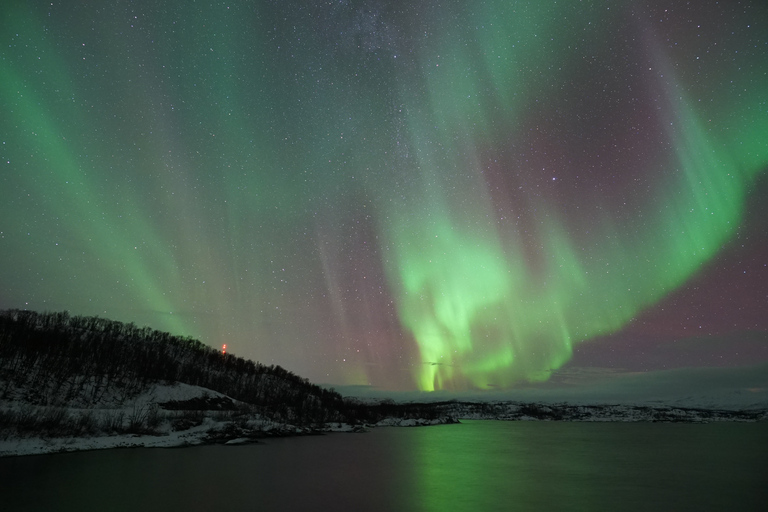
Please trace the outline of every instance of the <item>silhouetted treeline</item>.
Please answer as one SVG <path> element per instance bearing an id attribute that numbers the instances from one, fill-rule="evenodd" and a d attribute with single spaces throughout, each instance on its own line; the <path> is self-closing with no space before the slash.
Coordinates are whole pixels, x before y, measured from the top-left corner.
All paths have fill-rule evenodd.
<path id="1" fill-rule="evenodd" d="M 210 389 L 255 406 L 276 420 L 301 424 L 317 422 L 350 421 L 345 412 L 346 406 L 339 393 L 315 385 L 279 366 L 265 365 L 228 354 L 223 354 L 193 338 L 176 336 L 161 331 L 97 317 L 70 316 L 67 312 L 40 313 L 20 310 L 0 311 L 0 398 L 10 398 L 9 393 L 25 390 L 23 400 L 42 405 L 64 404 L 74 401 L 96 403 L 104 396 L 121 396 L 127 399 L 137 394 L 154 382 L 180 382 Z"/>
<path id="2" fill-rule="evenodd" d="M 37 312 L 22 310 L 0 310 L 0 398 L 22 400 L 29 404 L 62 406 L 75 405 L 86 407 L 105 401 L 128 400 L 142 392 L 151 384 L 180 382 L 213 390 L 255 407 L 258 413 L 276 421 L 301 425 L 337 422 L 358 423 L 375 423 L 387 417 L 433 419 L 444 415 L 444 410 L 434 404 L 398 403 L 391 401 L 369 404 L 343 399 L 339 393 L 316 385 L 279 366 L 262 364 L 216 350 L 191 337 L 182 337 L 149 328 L 98 317 L 71 316 L 66 312 Z M 169 408 L 180 408 L 181 404 L 171 404 Z"/>

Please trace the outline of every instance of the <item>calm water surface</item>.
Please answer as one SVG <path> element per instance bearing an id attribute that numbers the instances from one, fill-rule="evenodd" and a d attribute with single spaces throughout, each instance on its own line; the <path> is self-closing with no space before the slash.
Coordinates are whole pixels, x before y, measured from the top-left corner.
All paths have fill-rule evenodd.
<path id="1" fill-rule="evenodd" d="M 365 434 L 342 434 L 269 440 L 259 444 L 239 447 L 212 446 L 178 449 L 126 449 L 0 459 L 0 509 L 10 511 L 255 511 L 259 510 L 326 511 L 575 510 L 595 511 L 624 510 L 768 510 L 768 424 L 653 424 L 466 421 L 462 424 L 419 428 L 381 428 Z"/>

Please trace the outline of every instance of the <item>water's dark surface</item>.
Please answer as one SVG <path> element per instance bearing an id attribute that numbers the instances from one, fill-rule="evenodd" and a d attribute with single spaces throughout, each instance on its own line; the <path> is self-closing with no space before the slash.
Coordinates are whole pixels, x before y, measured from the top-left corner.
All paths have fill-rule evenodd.
<path id="1" fill-rule="evenodd" d="M 10 511 L 254 511 L 259 510 L 328 511 L 571 510 L 652 510 L 768 510 L 768 424 L 710 424 L 578 423 L 469 421 L 462 424 L 419 428 L 381 428 L 365 434 L 342 434 L 269 440 L 256 445 L 231 447 L 212 446 L 178 449 L 128 449 L 0 459 L 0 509 Z"/>

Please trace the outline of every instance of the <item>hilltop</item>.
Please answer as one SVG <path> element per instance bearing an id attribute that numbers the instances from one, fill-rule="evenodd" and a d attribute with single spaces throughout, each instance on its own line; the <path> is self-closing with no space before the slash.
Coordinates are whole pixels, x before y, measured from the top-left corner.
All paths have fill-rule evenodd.
<path id="1" fill-rule="evenodd" d="M 0 312 L 0 446 L 0 455 L 20 452 L 7 446 L 25 440 L 35 446 L 33 452 L 131 444 L 170 445 L 250 439 L 271 435 L 292 435 L 330 430 L 359 430 L 384 419 L 383 412 L 419 423 L 446 422 L 427 410 L 384 407 L 343 398 L 337 391 L 319 386 L 277 365 L 266 365 L 212 349 L 198 340 L 104 318 L 72 316 L 65 312 L 41 313 L 8 309 Z M 72 446 L 73 438 L 88 440 Z"/>

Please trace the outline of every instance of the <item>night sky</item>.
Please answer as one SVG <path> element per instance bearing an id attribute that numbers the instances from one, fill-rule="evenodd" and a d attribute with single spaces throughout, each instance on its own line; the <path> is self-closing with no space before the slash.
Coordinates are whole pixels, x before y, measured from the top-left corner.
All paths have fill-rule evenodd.
<path id="1" fill-rule="evenodd" d="M 0 23 L 0 307 L 101 316 L 190 336 L 237 355 L 284 367 L 316 382 L 404 390 L 506 388 L 589 367 L 634 372 L 701 366 L 739 367 L 768 361 L 768 5 L 763 1 L 639 1 L 385 0 L 163 1 L 3 2 Z"/>

